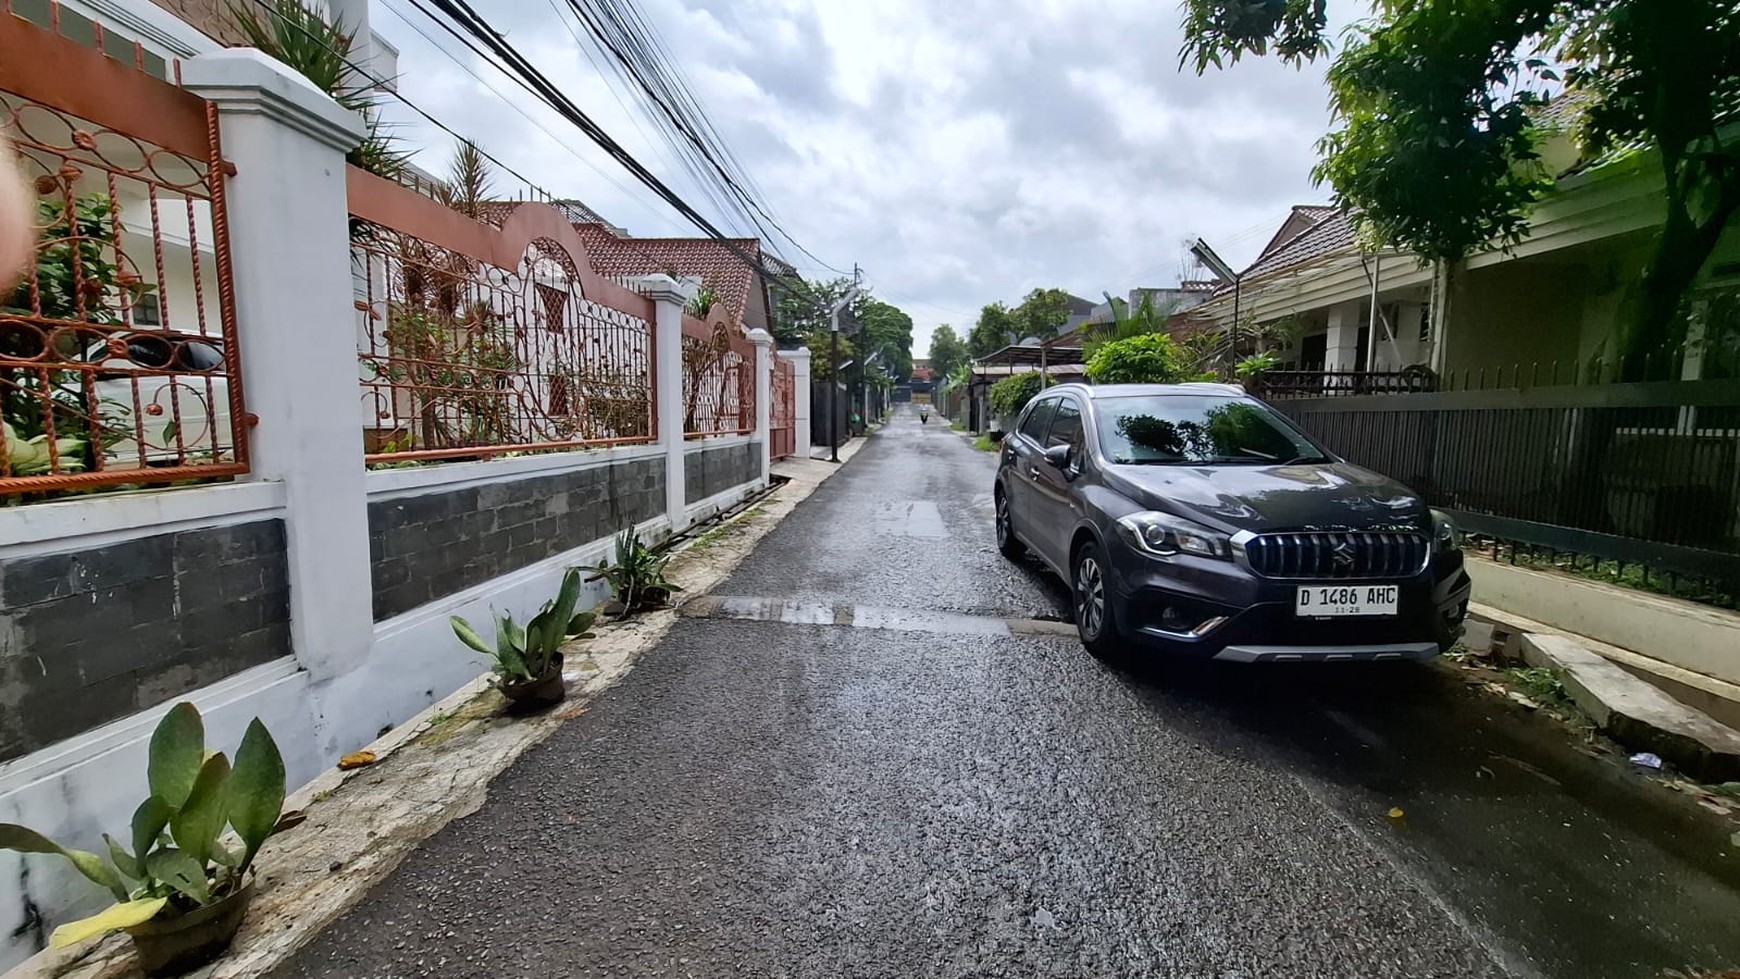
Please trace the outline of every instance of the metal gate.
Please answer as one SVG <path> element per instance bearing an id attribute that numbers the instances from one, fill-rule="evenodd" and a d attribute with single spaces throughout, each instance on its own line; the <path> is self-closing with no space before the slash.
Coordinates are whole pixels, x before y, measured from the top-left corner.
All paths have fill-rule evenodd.
<path id="1" fill-rule="evenodd" d="M 770 453 L 772 458 L 779 459 L 790 457 L 796 452 L 796 401 L 795 366 L 788 361 L 775 356 L 771 374 L 770 437 Z"/>

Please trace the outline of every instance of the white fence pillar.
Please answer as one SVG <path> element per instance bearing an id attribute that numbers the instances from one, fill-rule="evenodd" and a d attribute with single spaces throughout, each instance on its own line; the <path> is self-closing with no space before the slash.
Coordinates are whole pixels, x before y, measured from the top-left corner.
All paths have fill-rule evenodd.
<path id="1" fill-rule="evenodd" d="M 794 350 L 779 351 L 778 356 L 790 362 L 794 369 L 793 375 L 795 443 L 794 457 L 801 460 L 809 460 L 812 449 L 811 429 L 812 411 L 811 351 L 806 347 L 800 347 Z"/>
<path id="2" fill-rule="evenodd" d="M 1324 369 L 1334 371 L 1350 371 L 1355 369 L 1359 350 L 1358 341 L 1358 332 L 1361 326 L 1360 304 L 1356 301 L 1333 305 L 1328 312 L 1328 323 Z"/>
<path id="3" fill-rule="evenodd" d="M 682 328 L 685 307 L 691 298 L 693 287 L 665 275 L 655 275 L 642 280 L 639 290 L 656 304 L 654 329 L 656 354 L 655 375 L 657 426 L 660 444 L 665 449 L 666 508 L 671 531 L 675 533 L 687 527 L 685 464 L 686 447 L 683 390 Z"/>
<path id="4" fill-rule="evenodd" d="M 766 485 L 771 477 L 772 395 L 772 372 L 774 364 L 773 337 L 766 331 L 758 328 L 748 331 L 747 338 L 755 347 L 754 369 L 755 385 L 755 432 L 760 441 L 760 471 L 762 484 Z"/>
<path id="5" fill-rule="evenodd" d="M 373 614 L 363 441 L 357 418 L 358 383 L 344 154 L 366 133 L 360 116 L 342 108 L 299 75 L 253 49 L 228 49 L 197 56 L 181 66 L 184 87 L 218 105 L 223 152 L 238 170 L 226 186 L 239 347 L 246 407 L 259 420 L 251 433 L 253 479 L 285 484 L 291 637 L 296 658 L 316 681 L 342 675 L 364 662 L 373 642 Z"/>

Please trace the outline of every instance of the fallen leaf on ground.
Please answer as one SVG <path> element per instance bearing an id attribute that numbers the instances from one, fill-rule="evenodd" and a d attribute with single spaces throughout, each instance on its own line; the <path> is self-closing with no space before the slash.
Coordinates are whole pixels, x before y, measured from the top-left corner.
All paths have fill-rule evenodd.
<path id="1" fill-rule="evenodd" d="M 1393 820 L 1399 820 L 1404 818 L 1405 814 L 1404 810 L 1398 807 L 1392 807 L 1388 813 L 1388 817 Z"/>
<path id="2" fill-rule="evenodd" d="M 344 755 L 338 763 L 338 768 L 342 770 L 350 770 L 367 766 L 376 762 L 377 756 L 373 751 L 363 750 Z"/>
<path id="3" fill-rule="evenodd" d="M 1479 766 L 1476 771 L 1477 778 L 1483 778 L 1488 779 L 1495 778 L 1495 772 L 1487 766 Z"/>
<path id="4" fill-rule="evenodd" d="M 1541 705 L 1536 701 L 1519 692 L 1513 691 L 1508 691 L 1507 695 L 1509 699 L 1531 712 L 1539 709 Z"/>

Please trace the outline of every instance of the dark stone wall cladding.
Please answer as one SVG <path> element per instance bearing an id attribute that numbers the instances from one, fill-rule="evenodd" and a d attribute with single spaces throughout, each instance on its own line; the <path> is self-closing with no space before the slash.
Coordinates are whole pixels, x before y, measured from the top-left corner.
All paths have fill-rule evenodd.
<path id="1" fill-rule="evenodd" d="M 685 456 L 685 501 L 691 505 L 760 478 L 760 442 L 753 441 L 742 444 L 724 447 L 688 450 Z"/>
<path id="2" fill-rule="evenodd" d="M 22 755 L 256 666 L 291 654 L 284 524 L 273 519 L 228 526 L 166 533 L 79 550 L 0 559 L 0 760 Z"/>
<path id="3" fill-rule="evenodd" d="M 369 503 L 374 618 L 379 621 L 618 532 L 665 511 L 664 461 L 654 458 Z"/>

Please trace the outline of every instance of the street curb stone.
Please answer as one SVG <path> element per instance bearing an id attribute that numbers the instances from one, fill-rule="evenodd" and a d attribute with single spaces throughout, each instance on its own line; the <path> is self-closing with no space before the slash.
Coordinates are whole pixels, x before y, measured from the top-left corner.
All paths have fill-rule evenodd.
<path id="1" fill-rule="evenodd" d="M 1599 728 L 1630 749 L 1655 753 L 1690 776 L 1709 782 L 1740 780 L 1740 733 L 1677 700 L 1567 637 L 1532 633 L 1523 635 L 1521 645 L 1525 662 L 1557 671 L 1570 698 L 1591 717 Z"/>

